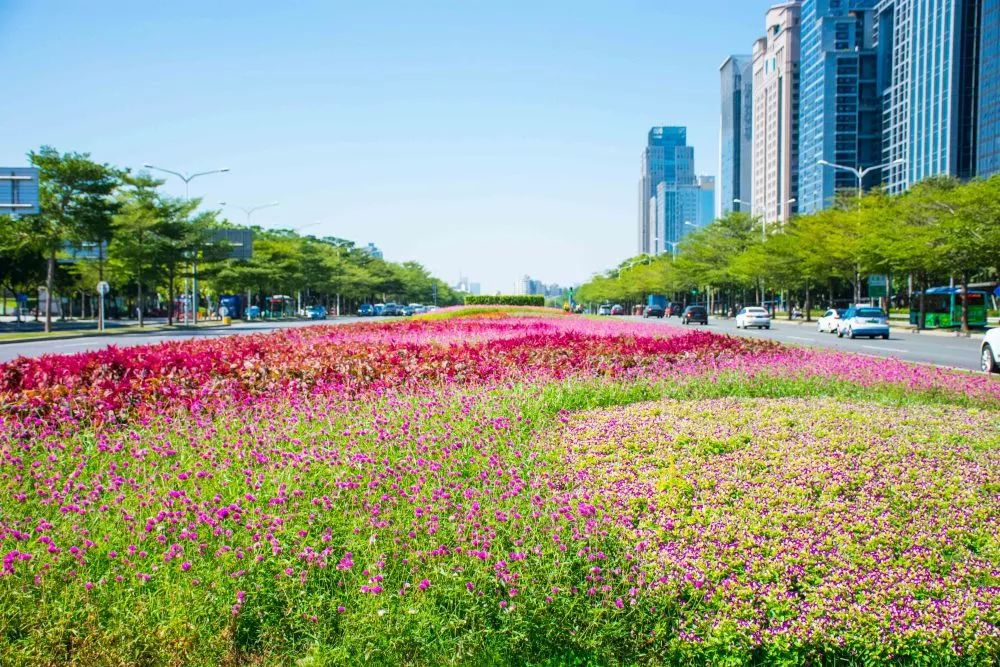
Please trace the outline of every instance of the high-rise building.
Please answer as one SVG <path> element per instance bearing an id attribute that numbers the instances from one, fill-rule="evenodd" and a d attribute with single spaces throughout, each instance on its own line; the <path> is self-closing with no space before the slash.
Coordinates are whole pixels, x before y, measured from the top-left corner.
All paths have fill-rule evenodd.
<path id="1" fill-rule="evenodd" d="M 368 243 L 366 247 L 363 250 L 373 257 L 379 259 L 383 259 L 383 253 L 381 249 L 377 247 L 374 243 Z"/>
<path id="2" fill-rule="evenodd" d="M 698 227 L 710 224 L 716 217 L 716 208 L 715 204 L 716 194 L 716 181 L 714 176 L 704 175 L 698 177 L 699 199 L 699 203 L 697 219 L 695 223 Z"/>
<path id="3" fill-rule="evenodd" d="M 859 169 L 875 166 L 881 163 L 881 97 L 878 90 L 876 52 L 874 46 L 874 25 L 876 0 L 802 0 L 801 42 L 798 188 L 798 212 L 811 213 L 828 207 L 839 190 L 856 191 L 857 179 L 850 171 L 833 169 L 819 164 L 819 160 Z M 881 173 L 874 171 L 866 176 L 865 188 L 881 184 Z"/>
<path id="4" fill-rule="evenodd" d="M 647 144 L 641 159 L 641 174 L 639 186 L 638 227 L 637 249 L 639 253 L 659 253 L 665 246 L 665 241 L 674 239 L 663 235 L 667 219 L 657 217 L 658 208 L 667 203 L 656 195 L 660 184 L 671 186 L 695 184 L 693 148 L 686 145 L 686 127 L 656 127 L 649 130 Z"/>
<path id="5" fill-rule="evenodd" d="M 982 0 L 979 62 L 977 137 L 977 176 L 986 177 L 1000 173 L 1000 0 Z"/>
<path id="6" fill-rule="evenodd" d="M 720 216 L 734 210 L 734 201 L 739 200 L 750 202 L 752 198 L 752 164 L 753 96 L 752 92 L 753 76 L 751 55 L 732 55 L 720 66 L 721 88 L 721 125 L 720 132 L 719 201 L 718 211 Z"/>
<path id="7" fill-rule="evenodd" d="M 980 0 L 881 0 L 877 9 L 877 40 L 880 88 L 883 96 L 883 163 L 896 163 L 885 170 L 884 180 L 888 193 L 900 193 L 915 183 L 932 176 L 949 174 L 965 179 L 975 174 L 977 142 L 976 138 L 979 59 Z"/>
<path id="8" fill-rule="evenodd" d="M 765 35 L 754 43 L 752 55 L 753 65 L 753 128 L 752 132 L 753 160 L 752 213 L 767 222 L 784 221 L 796 211 L 798 180 L 800 23 L 801 0 L 792 0 L 771 7 L 766 14 Z"/>

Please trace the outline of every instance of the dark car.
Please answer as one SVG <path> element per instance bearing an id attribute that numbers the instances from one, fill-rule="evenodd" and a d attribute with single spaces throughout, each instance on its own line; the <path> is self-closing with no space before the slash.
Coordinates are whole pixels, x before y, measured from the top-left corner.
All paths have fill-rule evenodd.
<path id="1" fill-rule="evenodd" d="M 403 308 L 399 304 L 393 303 L 387 303 L 382 309 L 381 316 L 387 316 L 398 317 L 403 316 Z"/>
<path id="2" fill-rule="evenodd" d="M 624 307 L 619 304 L 615 304 L 611 309 L 611 316 L 623 316 L 625 313 Z"/>
<path id="3" fill-rule="evenodd" d="M 363 317 L 367 317 L 374 316 L 375 312 L 374 307 L 370 304 L 364 303 L 359 306 L 357 312 L 358 316 Z"/>
<path id="4" fill-rule="evenodd" d="M 698 306 L 694 305 L 686 307 L 681 316 L 682 324 L 699 323 L 703 325 L 708 325 L 708 318 L 707 309 L 703 306 Z"/>
<path id="5" fill-rule="evenodd" d="M 643 314 L 645 318 L 654 317 L 663 318 L 666 311 L 665 307 L 658 305 L 647 305 Z"/>
<path id="6" fill-rule="evenodd" d="M 669 318 L 670 317 L 682 315 L 681 314 L 684 308 L 681 304 L 677 303 L 670 303 L 666 308 L 665 312 L 665 316 Z"/>

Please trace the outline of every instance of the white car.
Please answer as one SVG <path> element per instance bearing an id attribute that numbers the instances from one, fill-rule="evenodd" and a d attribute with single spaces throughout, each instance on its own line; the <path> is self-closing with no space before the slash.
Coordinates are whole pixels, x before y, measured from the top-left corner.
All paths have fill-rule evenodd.
<path id="1" fill-rule="evenodd" d="M 987 331 L 981 347 L 981 369 L 987 373 L 996 373 L 1000 372 L 1000 328 L 994 328 Z"/>
<path id="2" fill-rule="evenodd" d="M 872 338 L 880 337 L 888 340 L 890 336 L 890 330 L 888 322 L 888 316 L 880 307 L 852 306 L 838 322 L 837 337 L 847 336 L 852 339 L 862 336 Z"/>
<path id="3" fill-rule="evenodd" d="M 843 316 L 846 311 L 843 309 L 828 309 L 822 317 L 818 319 L 817 326 L 817 331 L 821 333 L 836 333 L 838 329 L 838 325 Z"/>
<path id="4" fill-rule="evenodd" d="M 771 328 L 771 317 L 767 310 L 762 307 L 744 307 L 736 314 L 736 329 L 746 329 L 751 327 L 769 329 Z"/>

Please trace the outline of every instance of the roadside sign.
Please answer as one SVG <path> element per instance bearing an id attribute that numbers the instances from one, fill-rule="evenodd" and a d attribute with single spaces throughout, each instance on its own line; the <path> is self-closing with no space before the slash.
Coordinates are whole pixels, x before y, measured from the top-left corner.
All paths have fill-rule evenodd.
<path id="1" fill-rule="evenodd" d="M 39 189 L 38 170 L 34 168 L 0 167 L 0 214 L 23 215 L 35 215 L 39 213 Z"/>
<path id="2" fill-rule="evenodd" d="M 103 296 L 107 295 L 110 289 L 109 283 L 105 281 L 100 281 L 96 287 L 97 292 Z"/>
<path id="3" fill-rule="evenodd" d="M 879 298 L 887 295 L 887 276 L 883 275 L 872 275 L 868 277 L 868 294 L 869 298 Z"/>

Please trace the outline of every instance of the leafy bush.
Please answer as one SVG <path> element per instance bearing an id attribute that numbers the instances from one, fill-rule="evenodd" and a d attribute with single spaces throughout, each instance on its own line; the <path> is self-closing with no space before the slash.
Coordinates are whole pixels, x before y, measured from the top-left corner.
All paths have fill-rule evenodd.
<path id="1" fill-rule="evenodd" d="M 465 297 L 464 305 L 491 305 L 514 306 L 536 306 L 540 307 L 545 305 L 545 298 L 541 295 L 487 295 L 475 296 L 471 295 Z"/>

